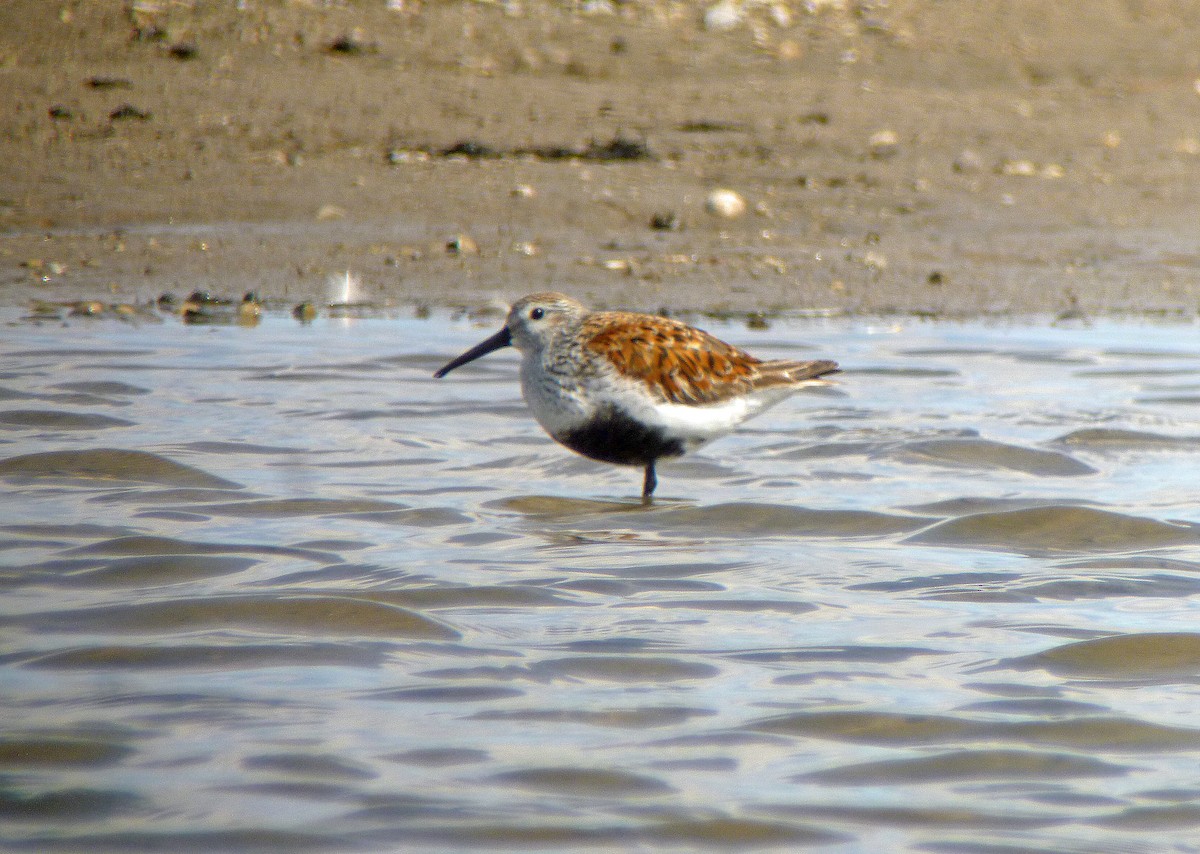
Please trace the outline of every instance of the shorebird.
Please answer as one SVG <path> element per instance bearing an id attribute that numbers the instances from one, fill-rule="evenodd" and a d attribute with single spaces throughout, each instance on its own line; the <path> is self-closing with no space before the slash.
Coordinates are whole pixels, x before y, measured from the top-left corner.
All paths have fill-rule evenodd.
<path id="1" fill-rule="evenodd" d="M 618 311 L 591 311 L 564 294 L 549 292 L 527 295 L 512 305 L 502 330 L 447 363 L 433 375 L 436 379 L 495 350 L 512 345 L 521 353 L 520 375 L 523 397 L 539 424 L 553 439 L 577 453 L 601 462 L 644 467 L 643 500 L 649 502 L 657 484 L 655 465 L 659 459 L 680 456 L 733 431 L 737 425 L 807 386 L 829 384 L 819 377 L 838 371 L 836 361 L 760 360 L 698 328 L 665 317 Z"/>

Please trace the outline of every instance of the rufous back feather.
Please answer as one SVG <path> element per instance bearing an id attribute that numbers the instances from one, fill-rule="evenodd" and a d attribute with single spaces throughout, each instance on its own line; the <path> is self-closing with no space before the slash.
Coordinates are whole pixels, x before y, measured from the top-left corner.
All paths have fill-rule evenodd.
<path id="1" fill-rule="evenodd" d="M 836 370 L 836 363 L 826 361 L 798 362 L 785 360 L 765 362 L 700 330 L 671 319 L 621 312 L 599 312 L 586 317 L 582 331 L 585 347 L 609 360 L 619 373 L 629 378 L 642 381 L 655 395 L 668 402 L 689 405 L 718 403 L 758 388 L 797 384 Z"/>

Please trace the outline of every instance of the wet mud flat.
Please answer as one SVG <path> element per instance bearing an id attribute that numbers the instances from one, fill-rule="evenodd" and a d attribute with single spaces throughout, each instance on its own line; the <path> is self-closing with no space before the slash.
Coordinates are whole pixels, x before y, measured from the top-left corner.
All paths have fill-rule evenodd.
<path id="1" fill-rule="evenodd" d="M 1001 10 L 965 2 L 591 3 L 204 3 L 62 4 L 14 0 L 0 9 L 0 176 L 0 304 L 84 298 L 147 304 L 164 291 L 256 292 L 280 300 L 316 299 L 329 275 L 354 270 L 376 301 L 438 305 L 507 301 L 537 289 L 557 288 L 595 305 L 651 310 L 894 312 L 938 317 L 1125 312 L 1195 316 L 1200 303 L 1194 217 L 1200 201 L 1195 3 L 1010 2 Z M 709 204 L 718 189 L 734 194 L 733 205 Z"/>
<path id="2" fill-rule="evenodd" d="M 695 456 L 661 467 L 660 499 L 641 507 L 639 473 L 574 458 L 542 435 L 519 401 L 514 360 L 501 355 L 435 382 L 430 373 L 496 320 L 403 308 L 385 317 L 320 317 L 308 324 L 269 309 L 256 326 L 4 311 L 0 387 L 0 630 L 6 714 L 0 728 L 0 823 L 12 850 L 330 850 L 631 847 L 953 851 L 998 845 L 1030 851 L 1189 850 L 1200 815 L 1195 714 L 1200 667 L 1200 519 L 1195 511 L 1200 363 L 1195 324 L 956 324 L 839 318 L 749 323 L 692 318 L 757 355 L 836 357 L 846 370 L 835 387 L 795 397 Z"/>

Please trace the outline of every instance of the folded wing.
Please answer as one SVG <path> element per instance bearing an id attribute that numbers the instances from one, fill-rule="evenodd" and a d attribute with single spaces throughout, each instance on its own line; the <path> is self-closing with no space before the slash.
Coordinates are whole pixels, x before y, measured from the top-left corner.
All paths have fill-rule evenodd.
<path id="1" fill-rule="evenodd" d="M 662 401 L 687 405 L 715 404 L 762 388 L 801 384 L 837 370 L 836 363 L 829 361 L 762 361 L 702 331 L 671 319 L 617 312 L 593 314 L 585 323 L 585 347 L 607 358 L 621 375 L 644 383 Z"/>

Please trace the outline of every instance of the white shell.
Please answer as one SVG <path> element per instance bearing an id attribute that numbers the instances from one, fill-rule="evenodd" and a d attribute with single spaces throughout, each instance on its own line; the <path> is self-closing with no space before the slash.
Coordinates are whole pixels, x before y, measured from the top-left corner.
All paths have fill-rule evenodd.
<path id="1" fill-rule="evenodd" d="M 733 219 L 741 216 L 747 211 L 747 203 L 742 195 L 733 190 L 727 189 L 715 189 L 709 193 L 706 199 L 705 208 L 709 213 L 726 218 Z"/>
<path id="2" fill-rule="evenodd" d="M 732 0 L 723 0 L 707 8 L 704 13 L 703 19 L 704 27 L 711 31 L 726 31 L 732 29 L 741 23 L 744 16 L 740 5 Z"/>

